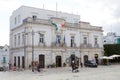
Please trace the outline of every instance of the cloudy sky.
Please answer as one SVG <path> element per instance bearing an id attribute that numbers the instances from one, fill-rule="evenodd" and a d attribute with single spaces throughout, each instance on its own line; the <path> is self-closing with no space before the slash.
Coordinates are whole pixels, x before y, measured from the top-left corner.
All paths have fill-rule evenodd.
<path id="1" fill-rule="evenodd" d="M 9 18 L 13 11 L 18 8 L 22 5 L 30 6 L 39 8 L 43 8 L 43 4 L 44 5 L 44 9 L 55 10 L 56 10 L 56 1 L 57 3 L 57 10 L 59 11 L 71 13 L 75 14 L 79 14 L 81 17 L 81 21 L 83 21 L 90 22 L 92 25 L 101 26 L 103 27 L 104 33 L 105 35 L 108 32 L 116 32 L 119 36 L 120 34 L 120 26 L 119 28 L 120 22 L 120 4 L 119 6 L 120 0 L 0 0 L 0 32 L 0 45 L 10 44 L 9 43 Z"/>

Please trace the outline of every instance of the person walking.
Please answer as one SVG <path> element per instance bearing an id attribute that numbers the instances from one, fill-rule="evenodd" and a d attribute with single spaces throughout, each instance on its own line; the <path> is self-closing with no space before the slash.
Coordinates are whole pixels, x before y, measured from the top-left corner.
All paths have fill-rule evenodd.
<path id="1" fill-rule="evenodd" d="M 37 67 L 37 71 L 40 72 L 40 64 L 38 64 Z"/>
<path id="2" fill-rule="evenodd" d="M 75 61 L 73 60 L 71 64 L 72 70 L 73 73 L 75 66 Z"/>
<path id="3" fill-rule="evenodd" d="M 83 63 L 81 61 L 80 66 L 81 64 L 81 69 L 83 67 Z"/>

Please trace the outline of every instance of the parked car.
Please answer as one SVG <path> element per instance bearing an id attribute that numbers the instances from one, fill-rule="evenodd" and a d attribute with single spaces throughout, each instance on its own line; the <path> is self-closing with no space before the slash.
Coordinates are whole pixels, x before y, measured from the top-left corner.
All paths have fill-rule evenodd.
<path id="1" fill-rule="evenodd" d="M 89 61 L 85 61 L 84 66 L 87 67 L 97 67 L 98 66 L 96 62 L 94 61 L 87 60 Z"/>

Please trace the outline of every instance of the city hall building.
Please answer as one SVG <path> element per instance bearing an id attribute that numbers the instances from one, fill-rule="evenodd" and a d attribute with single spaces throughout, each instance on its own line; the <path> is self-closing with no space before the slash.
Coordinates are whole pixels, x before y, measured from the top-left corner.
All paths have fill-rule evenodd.
<path id="1" fill-rule="evenodd" d="M 66 13 L 55 11 L 48 10 L 36 8 L 25 6 L 21 6 L 21 7 L 14 11 L 11 16 L 10 19 L 10 60 L 11 64 L 20 68 L 27 68 L 33 64 L 31 63 L 39 63 L 41 67 L 41 68 L 45 68 L 49 66 L 50 65 L 56 65 L 56 67 L 62 67 L 65 63 L 68 67 L 69 66 L 71 65 L 71 61 L 74 60 L 78 65 L 81 61 L 84 65 L 85 60 L 94 60 L 98 63 L 99 63 L 99 59 L 103 54 L 103 45 L 102 41 L 103 33 L 102 27 L 94 26 L 87 22 L 84 22 L 80 21 L 80 15 L 78 15 Z"/>

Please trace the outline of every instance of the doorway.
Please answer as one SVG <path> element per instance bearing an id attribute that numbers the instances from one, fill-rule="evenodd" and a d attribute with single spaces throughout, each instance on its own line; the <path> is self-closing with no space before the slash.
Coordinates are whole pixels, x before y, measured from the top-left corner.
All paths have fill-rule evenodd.
<path id="1" fill-rule="evenodd" d="M 75 61 L 75 54 L 72 54 L 71 57 L 71 64 L 72 66 L 72 61 Z"/>
<path id="2" fill-rule="evenodd" d="M 84 64 L 87 60 L 88 62 L 88 55 L 84 55 Z"/>
<path id="3" fill-rule="evenodd" d="M 25 59 L 23 55 L 22 58 L 22 68 L 25 68 Z"/>
<path id="4" fill-rule="evenodd" d="M 56 67 L 61 67 L 62 65 L 62 61 L 61 56 L 56 56 Z"/>
<path id="5" fill-rule="evenodd" d="M 39 55 L 39 62 L 40 68 L 44 68 L 45 66 L 45 56 L 43 55 Z"/>

